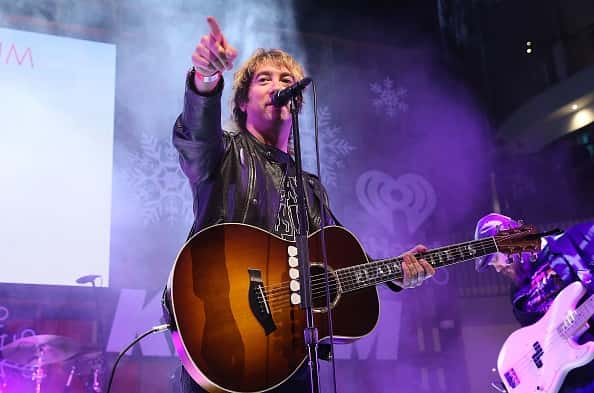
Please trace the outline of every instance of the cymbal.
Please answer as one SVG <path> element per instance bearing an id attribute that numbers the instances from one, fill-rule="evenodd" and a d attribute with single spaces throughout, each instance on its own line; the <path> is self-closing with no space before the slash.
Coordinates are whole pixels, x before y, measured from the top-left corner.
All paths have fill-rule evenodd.
<path id="1" fill-rule="evenodd" d="M 36 335 L 21 338 L 2 348 L 2 357 L 14 363 L 30 367 L 41 366 L 66 360 L 76 354 L 79 350 L 80 346 L 72 339 L 67 337 L 55 335 Z"/>
<path id="2" fill-rule="evenodd" d="M 74 367 L 75 373 L 78 375 L 86 375 L 94 373 L 97 370 L 101 370 L 103 366 L 104 362 L 104 352 L 95 348 L 89 348 L 88 350 L 80 352 L 74 356 L 68 359 L 64 363 L 66 369 L 70 369 Z"/>
<path id="3" fill-rule="evenodd" d="M 103 358 L 101 357 L 105 354 L 104 353 L 100 348 L 96 347 L 85 347 L 80 350 L 77 354 L 70 359 L 67 360 L 80 360 L 87 361 L 94 360 L 98 358 Z"/>

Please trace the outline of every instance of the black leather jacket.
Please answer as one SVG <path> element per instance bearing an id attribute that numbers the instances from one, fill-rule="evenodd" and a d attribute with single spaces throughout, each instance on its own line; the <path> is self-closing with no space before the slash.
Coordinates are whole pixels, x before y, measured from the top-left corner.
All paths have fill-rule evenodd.
<path id="1" fill-rule="evenodd" d="M 195 218 L 190 235 L 208 226 L 223 222 L 239 222 L 257 226 L 274 233 L 280 201 L 280 195 L 287 166 L 293 163 L 289 155 L 273 147 L 261 143 L 247 131 L 232 133 L 223 130 L 221 126 L 221 96 L 223 88 L 222 79 L 213 93 L 206 95 L 199 94 L 194 88 L 192 81 L 194 76 L 190 73 L 187 78 L 183 112 L 176 120 L 173 131 L 173 143 L 180 155 L 180 164 L 191 185 L 194 201 L 193 207 Z M 318 178 L 305 172 L 305 183 L 310 233 L 320 228 L 321 222 L 320 201 L 323 201 L 326 225 L 340 225 L 330 210 L 326 193 Z M 326 344 L 319 344 L 320 357 L 327 359 L 331 348 Z M 203 391 L 186 376 L 186 380 L 193 386 L 190 390 L 194 392 Z M 399 291 L 399 287 L 391 283 L 387 283 L 392 290 Z M 164 304 L 167 310 L 167 297 L 165 291 Z"/>
<path id="2" fill-rule="evenodd" d="M 232 133 L 223 130 L 221 126 L 221 95 L 223 88 L 222 78 L 213 94 L 201 95 L 193 88 L 191 72 L 187 78 L 183 112 L 176 120 L 173 132 L 173 143 L 179 152 L 181 168 L 189 180 L 194 200 L 193 206 L 195 218 L 191 234 L 203 228 L 217 223 L 226 222 L 248 223 L 273 232 L 279 208 L 280 195 L 287 166 L 293 164 L 290 156 L 274 147 L 263 144 L 247 131 Z M 317 177 L 305 173 L 310 232 L 319 229 L 321 220 L 320 213 L 320 198 L 327 205 L 327 196 Z M 330 211 L 326 208 L 326 225 L 336 224 Z"/>

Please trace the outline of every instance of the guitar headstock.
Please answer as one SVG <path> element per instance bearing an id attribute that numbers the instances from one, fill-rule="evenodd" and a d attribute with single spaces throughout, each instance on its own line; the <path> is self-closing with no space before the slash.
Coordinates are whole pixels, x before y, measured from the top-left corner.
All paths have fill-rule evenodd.
<path id="1" fill-rule="evenodd" d="M 494 237 L 496 243 L 499 251 L 508 255 L 526 253 L 537 253 L 541 248 L 541 236 L 538 234 L 535 226 L 527 224 L 523 224 L 518 227 L 499 231 Z"/>

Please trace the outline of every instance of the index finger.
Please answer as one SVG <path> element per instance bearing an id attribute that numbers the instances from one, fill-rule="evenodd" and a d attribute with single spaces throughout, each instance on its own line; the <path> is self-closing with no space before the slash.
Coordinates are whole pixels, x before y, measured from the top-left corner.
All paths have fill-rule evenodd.
<path id="1" fill-rule="evenodd" d="M 222 34 L 221 29 L 216 19 L 212 16 L 207 16 L 207 21 L 211 29 L 211 31 L 215 39 L 220 42 L 222 41 Z"/>
<path id="2" fill-rule="evenodd" d="M 416 246 L 412 248 L 409 252 L 414 253 L 412 254 L 420 253 L 424 253 L 427 251 L 427 247 L 421 244 L 417 244 Z"/>

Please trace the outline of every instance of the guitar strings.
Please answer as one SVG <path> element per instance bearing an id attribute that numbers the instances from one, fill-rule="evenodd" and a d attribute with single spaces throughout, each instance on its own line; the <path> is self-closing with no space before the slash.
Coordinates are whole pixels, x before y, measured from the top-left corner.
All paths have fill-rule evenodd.
<path id="1" fill-rule="evenodd" d="M 276 306 L 279 301 L 284 303 L 287 299 L 285 296 L 288 292 L 288 285 L 282 285 L 289 282 L 284 282 L 277 285 L 264 287 L 267 293 L 264 295 L 268 300 L 268 306 Z M 335 290 L 338 286 L 345 287 L 351 286 L 345 293 L 380 283 L 387 280 L 383 277 L 376 277 L 375 280 L 367 280 L 363 283 L 357 285 L 356 278 L 352 278 L 342 281 L 333 279 L 334 283 L 330 285 L 331 290 Z M 316 275 L 312 275 L 312 293 L 320 289 L 320 283 L 322 290 L 325 285 L 325 273 Z M 368 263 L 367 267 L 373 266 L 376 267 L 387 261 L 394 264 L 394 259 L 385 259 L 383 260 L 378 260 Z M 451 250 L 451 254 L 458 254 L 463 257 L 466 250 L 458 245 L 457 250 Z M 356 270 L 361 268 L 353 267 L 336 270 L 336 275 L 340 278 L 340 272 L 344 272 L 348 270 Z M 494 246 L 486 247 L 483 245 L 476 248 L 482 251 L 485 251 Z M 257 292 L 258 300 L 263 306 L 264 300 L 261 294 Z M 403 277 L 399 275 L 391 279 L 399 279 Z M 312 296 L 312 300 L 321 298 Z M 402 260 L 402 255 L 395 260 Z M 490 237 L 486 240 L 492 240 Z M 491 243 L 489 242 L 480 242 L 483 243 Z M 493 252 L 497 252 L 496 248 Z M 325 290 L 323 294 L 325 297 Z M 454 255 L 456 258 L 458 255 Z M 398 274 L 401 274 L 401 270 Z"/>
<path id="2" fill-rule="evenodd" d="M 281 282 L 283 283 L 262 287 L 266 290 L 265 299 L 260 293 L 256 293 L 259 305 L 263 307 L 268 299 L 268 305 L 271 309 L 274 307 L 276 311 L 283 310 L 282 305 L 289 303 L 286 296 L 288 292 L 287 282 Z M 336 290 L 339 285 L 346 287 L 349 285 L 353 286 L 347 290 L 351 291 L 377 284 L 387 280 L 381 277 L 377 277 L 374 281 L 368 280 L 355 286 L 357 280 L 353 277 L 341 282 L 334 279 L 334 283 L 330 285 L 330 290 Z M 457 245 L 444 247 L 432 250 L 426 254 L 432 259 L 440 249 L 445 249 L 449 251 L 453 254 L 459 254 L 464 258 L 464 253 L 467 249 L 469 243 L 464 243 Z M 491 243 L 495 246 L 495 250 L 491 250 L 487 253 L 497 252 L 497 244 L 494 237 L 478 240 L 474 245 L 476 249 L 483 252 L 492 247 Z M 312 300 L 321 298 L 316 295 L 316 291 L 320 289 L 320 281 L 324 282 L 322 289 L 325 284 L 325 273 L 312 276 Z M 379 267 L 386 262 L 394 263 L 401 260 L 402 256 L 395 258 L 378 260 L 363 265 L 367 267 Z M 337 277 L 341 271 L 346 272 L 351 272 L 354 270 L 361 270 L 361 268 L 356 266 L 337 270 Z M 500 240 L 509 238 L 514 235 L 508 235 Z M 392 278 L 397 279 L 402 278 L 400 275 Z M 280 302 L 281 308 L 276 307 Z M 325 289 L 322 295 L 325 296 Z"/>
<path id="3" fill-rule="evenodd" d="M 282 288 L 268 301 L 268 305 L 272 311 L 279 312 L 291 307 L 293 305 L 288 301 L 290 292 L 287 288 Z M 314 288 L 312 285 L 312 301 L 322 299 L 325 297 L 326 293 L 323 285 L 319 285 Z M 350 291 L 367 287 L 383 282 L 383 279 L 377 279 L 373 282 L 368 282 L 365 284 L 358 287 L 352 288 L 348 291 Z M 336 290 L 340 286 L 340 282 L 336 283 L 329 284 L 330 291 Z M 256 293 L 260 306 L 263 307 L 265 301 L 259 293 Z M 401 278 L 400 276 L 394 278 Z"/>
<path id="4" fill-rule="evenodd" d="M 346 272 L 356 270 L 362 270 L 362 266 L 366 266 L 363 269 L 383 264 L 389 263 L 400 262 L 403 256 L 399 256 L 395 258 L 379 259 L 361 265 L 348 267 L 341 269 L 335 271 L 338 272 Z M 277 289 L 282 289 L 291 282 L 290 281 L 286 281 L 280 283 L 262 287 L 266 292 L 273 293 Z M 493 242 L 493 237 L 481 240 L 476 244 L 478 248 L 485 252 L 489 248 L 489 244 Z M 464 257 L 465 246 L 451 246 L 453 250 L 451 252 L 460 254 L 460 256 Z M 433 254 L 434 256 L 439 248 L 426 253 L 433 259 Z M 317 277 L 321 276 L 323 281 L 325 274 L 321 274 Z M 496 245 L 495 248 L 492 252 L 497 252 Z M 478 243 L 490 243 L 486 245 L 480 244 Z M 313 283 L 314 276 L 312 276 L 312 285 Z M 350 281 L 354 281 L 354 279 Z"/>
<path id="5" fill-rule="evenodd" d="M 262 287 L 271 289 L 276 295 L 269 298 L 268 293 L 264 296 L 270 299 L 268 304 L 270 312 L 280 312 L 300 306 L 292 304 L 286 300 L 290 298 L 287 296 L 289 287 L 281 284 L 287 284 L 288 282 Z M 346 286 L 345 283 L 352 286 L 347 292 L 371 286 L 386 281 L 384 277 L 376 277 L 374 281 L 368 280 L 364 283 L 359 283 L 359 285 L 354 285 L 356 280 L 352 278 L 341 282 L 334 279 L 334 283 L 329 286 L 331 289 L 336 289 L 339 285 Z M 325 273 L 312 275 L 312 300 L 321 299 L 325 297 Z M 483 251 L 487 255 L 498 251 L 495 244 L 495 251 L 492 244 L 493 238 L 486 238 L 477 243 L 477 251 Z M 364 264 L 366 266 L 377 266 L 388 261 L 401 260 L 402 256 L 395 258 L 377 260 Z M 461 246 L 452 246 L 453 253 L 458 254 L 463 257 L 466 250 Z M 352 266 L 334 271 L 338 274 L 340 272 L 350 272 L 361 268 L 356 266 Z M 258 290 L 256 293 L 261 310 L 264 311 L 264 301 Z M 245 309 L 245 311 L 236 313 L 238 317 L 252 314 L 249 309 Z M 400 275 L 392 278 L 397 279 L 402 278 Z"/>
<path id="6" fill-rule="evenodd" d="M 367 280 L 363 283 L 359 283 L 359 285 L 352 285 L 357 283 L 355 278 L 344 281 L 333 279 L 333 283 L 329 286 L 331 290 L 335 290 L 339 287 L 343 287 L 352 286 L 348 290 L 343 292 L 349 292 L 377 284 L 387 280 L 383 277 L 379 276 L 372 280 Z M 287 299 L 286 295 L 289 293 L 289 288 L 285 285 L 273 287 L 264 295 L 268 300 L 268 306 L 276 306 L 279 302 L 284 303 Z M 324 288 L 325 284 L 325 273 L 312 276 L 312 293 L 313 293 L 321 289 L 324 296 L 325 296 L 325 292 Z M 260 293 L 257 293 L 259 303 L 263 305 L 265 301 Z M 401 271 L 392 279 L 401 279 Z M 312 300 L 321 298 L 314 296 L 312 294 Z M 463 251 L 456 251 L 463 256 L 464 256 Z M 336 271 L 338 277 L 342 269 Z M 375 261 L 371 263 L 377 265 L 379 261 Z"/>

